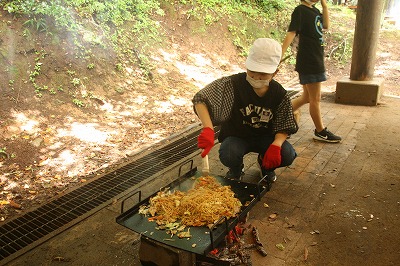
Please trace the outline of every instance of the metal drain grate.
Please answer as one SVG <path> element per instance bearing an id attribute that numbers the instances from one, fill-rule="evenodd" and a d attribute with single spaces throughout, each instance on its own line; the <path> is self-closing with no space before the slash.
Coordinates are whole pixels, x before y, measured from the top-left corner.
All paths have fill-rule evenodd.
<path id="1" fill-rule="evenodd" d="M 5 224 L 0 227 L 0 261 L 13 255 L 15 257 L 16 253 L 21 253 L 21 250 L 28 251 L 30 246 L 37 246 L 32 244 L 52 234 L 57 230 L 68 225 L 69 223 L 95 209 L 125 191 L 180 160 L 185 158 L 197 150 L 197 138 L 199 131 L 196 131 L 173 142 L 143 157 L 132 163 L 122 167 L 91 182 L 39 208 L 13 220 Z"/>

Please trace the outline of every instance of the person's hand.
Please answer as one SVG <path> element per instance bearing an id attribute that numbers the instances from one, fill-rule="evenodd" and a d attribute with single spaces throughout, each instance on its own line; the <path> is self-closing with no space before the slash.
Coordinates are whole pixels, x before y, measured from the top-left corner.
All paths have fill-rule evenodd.
<path id="1" fill-rule="evenodd" d="M 209 127 L 205 127 L 201 132 L 198 137 L 198 147 L 204 151 L 201 153 L 201 157 L 203 157 L 204 158 L 210 151 L 214 144 L 214 131 L 213 129 Z"/>
<path id="2" fill-rule="evenodd" d="M 266 170 L 275 168 L 281 165 L 281 147 L 277 146 L 278 145 L 271 144 L 265 153 L 264 156 L 262 164 L 262 167 L 266 169 Z"/>

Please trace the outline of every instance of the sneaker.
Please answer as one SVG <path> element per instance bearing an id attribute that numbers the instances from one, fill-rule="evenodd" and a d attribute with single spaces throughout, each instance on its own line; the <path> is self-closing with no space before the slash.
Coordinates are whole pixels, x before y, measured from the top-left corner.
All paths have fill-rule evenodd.
<path id="1" fill-rule="evenodd" d="M 316 140 L 324 141 L 325 142 L 336 143 L 341 141 L 341 137 L 337 136 L 325 128 L 325 129 L 321 130 L 323 131 L 317 132 L 318 131 L 314 130 L 314 136 L 313 138 Z"/>
<path id="2" fill-rule="evenodd" d="M 265 176 L 263 172 L 263 177 L 265 177 L 265 179 L 268 183 L 272 183 L 276 181 L 277 179 L 277 177 L 275 171 L 271 171 L 267 172 L 266 170 L 265 174 Z"/>
<path id="3" fill-rule="evenodd" d="M 241 174 L 240 172 L 239 176 L 235 173 L 233 172 L 231 168 L 230 168 L 225 176 L 225 178 L 230 179 L 241 180 L 241 179 L 244 175 L 245 174 L 244 171 L 244 164 L 242 164 L 241 168 Z"/>

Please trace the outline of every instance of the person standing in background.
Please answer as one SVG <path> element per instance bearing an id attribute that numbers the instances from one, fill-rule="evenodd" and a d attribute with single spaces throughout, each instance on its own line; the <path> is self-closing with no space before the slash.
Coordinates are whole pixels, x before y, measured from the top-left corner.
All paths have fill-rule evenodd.
<path id="1" fill-rule="evenodd" d="M 341 141 L 341 137 L 338 136 L 329 131 L 323 124 L 320 107 L 321 93 L 321 83 L 327 80 L 326 76 L 324 60 L 324 48 L 323 29 L 329 29 L 329 12 L 326 0 L 301 0 L 301 4 L 295 8 L 291 16 L 291 21 L 289 25 L 288 30 L 282 45 L 282 58 L 296 36 L 299 38 L 295 69 L 299 75 L 300 83 L 303 87 L 303 92 L 301 96 L 292 100 L 293 109 L 295 112 L 303 105 L 309 103 L 309 112 L 315 126 L 314 135 L 314 139 L 322 141 L 335 143 Z M 322 13 L 314 5 L 321 1 L 322 9 Z"/>

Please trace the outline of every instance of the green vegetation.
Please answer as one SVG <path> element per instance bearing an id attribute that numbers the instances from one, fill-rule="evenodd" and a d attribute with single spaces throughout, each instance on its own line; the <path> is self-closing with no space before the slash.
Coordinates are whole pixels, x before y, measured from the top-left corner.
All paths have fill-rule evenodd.
<path id="1" fill-rule="evenodd" d="M 271 37 L 281 42 L 285 36 L 291 13 L 298 2 L 281 0 L 129 0 L 101 1 L 97 0 L 12 0 L 0 2 L 0 7 L 15 17 L 24 20 L 22 35 L 31 40 L 33 31 L 50 38 L 52 43 L 60 44 L 63 40 L 73 51 L 66 51 L 75 58 L 81 60 L 87 69 L 94 69 L 97 63 L 94 49 L 106 49 L 115 53 L 115 72 L 125 76 L 127 70 L 136 64 L 144 78 L 151 79 L 154 68 L 151 52 L 164 45 L 168 37 L 160 22 L 167 13 L 171 17 L 177 17 L 183 14 L 188 21 L 193 22 L 191 30 L 199 34 L 207 34 L 209 28 L 225 25 L 229 31 L 231 40 L 241 55 L 246 56 L 250 46 L 255 39 L 261 37 Z M 75 71 L 71 65 L 61 72 L 67 75 L 67 79 L 57 80 L 51 84 L 40 84 L 39 80 L 44 83 L 50 79 L 43 71 L 50 67 L 42 65 L 47 52 L 43 51 L 36 51 L 36 58 L 29 73 L 29 80 L 33 86 L 37 97 L 42 97 L 45 92 L 51 95 L 65 91 L 74 98 L 74 104 L 82 108 L 83 103 L 75 99 L 79 87 L 86 88 L 86 77 L 81 77 L 79 71 Z M 330 46 L 327 52 L 329 57 L 341 63 L 345 63 L 351 56 L 352 32 L 347 37 L 336 34 L 328 36 Z M 346 16 L 355 16 L 353 12 L 343 8 L 341 15 Z M 14 89 L 16 77 L 12 76 L 9 83 L 9 87 Z M 122 93 L 124 89 L 116 88 L 115 92 Z M 287 62 L 294 63 L 294 59 L 290 58 Z M 331 27 L 342 27 L 338 24 Z M 331 8 L 340 8 L 335 5 Z"/>
<path id="2" fill-rule="evenodd" d="M 30 71 L 29 77 L 29 81 L 32 83 L 35 90 L 36 96 L 40 98 L 43 96 L 42 91 L 47 89 L 47 86 L 42 86 L 42 87 L 36 82 L 36 78 L 41 74 L 42 67 L 42 63 L 39 61 L 41 60 L 46 56 L 46 52 L 43 50 L 41 51 L 36 53 L 35 63 L 33 71 Z"/>
<path id="3" fill-rule="evenodd" d="M 282 22 L 287 23 L 289 13 L 285 10 L 292 10 L 295 3 L 288 3 L 284 0 L 248 0 L 244 1 L 234 0 L 183 0 L 170 3 L 170 1 L 144 0 L 123 0 L 109 1 L 87 0 L 13 0 L 0 4 L 4 10 L 19 17 L 26 17 L 24 35 L 30 36 L 29 30 L 49 33 L 66 31 L 71 34 L 78 49 L 83 47 L 78 47 L 85 41 L 91 44 L 104 46 L 111 45 L 120 56 L 130 55 L 136 60 L 133 49 L 140 49 L 140 55 L 146 54 L 148 48 L 162 41 L 164 36 L 156 17 L 165 15 L 161 6 L 176 5 L 184 5 L 188 10 L 188 17 L 203 21 L 205 27 L 217 22 L 225 16 L 231 21 L 230 29 L 235 41 L 235 45 L 244 52 L 255 38 L 262 36 L 281 38 L 285 31 Z M 87 34 L 84 40 L 79 37 L 79 33 L 84 30 L 92 31 L 93 34 Z M 151 63 L 142 58 L 141 68 L 151 68 Z M 101 36 L 96 35 L 93 31 L 102 32 Z M 232 25 L 241 25 L 240 28 Z M 133 48 L 131 43 L 136 43 Z M 94 27 L 88 28 L 88 24 Z"/>
<path id="4" fill-rule="evenodd" d="M 9 86 L 13 91 L 14 89 L 14 83 L 15 81 L 11 79 L 10 81 L 9 79 Z"/>
<path id="5" fill-rule="evenodd" d="M 77 99 L 73 99 L 72 101 L 75 105 L 79 107 L 83 107 L 84 105 L 84 104 L 81 100 Z"/>
<path id="6" fill-rule="evenodd" d="M 245 56 L 254 39 L 261 37 L 267 37 L 274 38 L 278 40 L 283 40 L 291 13 L 297 3 L 293 1 L 277 0 L 200 0 L 180 1 L 182 3 L 191 7 L 188 12 L 188 18 L 191 18 L 202 21 L 205 27 L 210 27 L 215 23 L 219 22 L 223 18 L 228 20 L 228 28 L 232 36 L 233 43 L 239 50 L 241 54 Z"/>
<path id="7" fill-rule="evenodd" d="M 73 78 L 71 82 L 73 85 L 74 86 L 76 87 L 77 86 L 81 83 L 79 78 Z"/>

